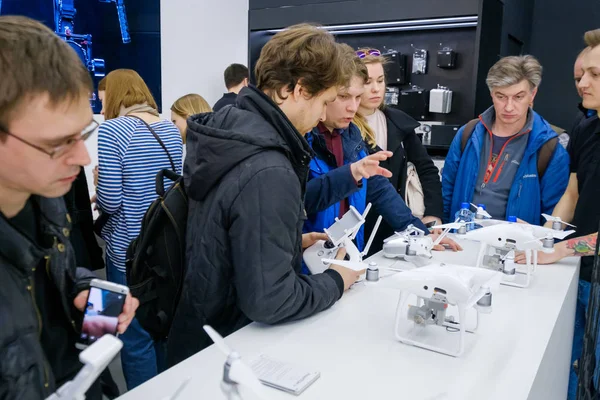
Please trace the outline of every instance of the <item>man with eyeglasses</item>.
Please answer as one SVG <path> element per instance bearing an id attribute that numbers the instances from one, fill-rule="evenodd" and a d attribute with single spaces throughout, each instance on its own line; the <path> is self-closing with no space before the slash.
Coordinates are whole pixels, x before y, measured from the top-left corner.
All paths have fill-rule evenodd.
<path id="1" fill-rule="evenodd" d="M 542 67 L 532 55 L 503 57 L 489 71 L 486 81 L 492 98 L 493 106 L 480 115 L 478 119 L 471 122 L 459 130 L 452 143 L 445 161 L 442 176 L 442 189 L 445 220 L 451 222 L 463 202 L 486 205 L 488 213 L 499 220 L 513 216 L 532 224 L 541 225 L 543 213 L 551 214 L 566 188 L 569 178 L 569 157 L 564 147 L 558 144 L 557 134 L 546 121 L 531 108 L 542 78 Z"/>
<path id="2" fill-rule="evenodd" d="M 89 101 L 92 85 L 89 74 L 72 49 L 49 29 L 39 23 L 24 17 L 2 16 L 0 20 L 0 77 L 0 203 L 0 370 L 0 399 L 45 399 L 81 369 L 75 344 L 78 337 L 92 273 L 77 266 L 70 238 L 71 217 L 66 211 L 62 197 L 68 192 L 83 166 L 91 162 L 83 142 L 96 130 Z M 133 317 L 138 301 L 128 296 L 123 314 L 119 316 L 118 332 L 124 332 Z M 101 393 L 97 384 L 87 395 L 87 399 L 101 399 Z"/>

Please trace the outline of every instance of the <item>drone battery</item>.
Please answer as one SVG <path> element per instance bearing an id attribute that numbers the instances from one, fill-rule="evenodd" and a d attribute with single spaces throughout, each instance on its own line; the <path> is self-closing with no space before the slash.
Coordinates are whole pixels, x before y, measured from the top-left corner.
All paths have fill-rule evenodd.
<path id="1" fill-rule="evenodd" d="M 454 69 L 456 66 L 457 53 L 452 50 L 439 50 L 437 53 L 437 65 L 439 68 L 450 69 Z"/>
<path id="2" fill-rule="evenodd" d="M 452 91 L 446 88 L 442 87 L 438 87 L 437 89 L 432 89 L 430 92 L 429 107 L 429 111 L 433 113 L 440 113 L 447 114 L 451 112 L 452 96 Z"/>
<path id="3" fill-rule="evenodd" d="M 417 120 L 424 120 L 428 114 L 429 106 L 428 102 L 429 100 L 429 93 L 427 90 L 419 89 L 411 89 L 409 90 L 404 90 L 400 92 L 400 98 L 398 108 L 405 112 Z"/>
<path id="4" fill-rule="evenodd" d="M 392 52 L 383 55 L 387 61 L 384 66 L 385 70 L 386 82 L 389 85 L 403 85 L 407 83 L 407 56 L 403 54 L 396 52 Z"/>

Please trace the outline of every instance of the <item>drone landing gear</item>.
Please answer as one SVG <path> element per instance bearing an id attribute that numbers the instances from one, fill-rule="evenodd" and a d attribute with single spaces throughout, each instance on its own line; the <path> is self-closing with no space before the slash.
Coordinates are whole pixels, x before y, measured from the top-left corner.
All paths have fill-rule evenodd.
<path id="1" fill-rule="evenodd" d="M 448 304 L 443 293 L 437 293 L 429 299 L 417 297 L 417 306 L 409 305 L 407 310 L 406 304 L 411 294 L 401 292 L 397 308 L 394 326 L 394 332 L 396 339 L 405 344 L 411 345 L 450 356 L 457 357 L 463 354 L 466 333 L 474 333 L 477 329 L 479 322 L 479 311 L 475 310 L 476 314 L 475 327 L 467 328 L 466 318 L 467 312 L 464 307 L 458 307 L 458 321 L 446 316 Z M 458 345 L 441 346 L 433 344 L 433 332 L 427 325 L 445 328 L 442 335 L 459 333 Z M 439 336 L 439 328 L 434 336 Z"/>
<path id="2" fill-rule="evenodd" d="M 501 285 L 523 288 L 527 288 L 530 284 L 537 265 L 537 252 L 530 249 L 525 250 L 526 261 L 526 265 L 522 267 L 514 263 L 515 254 L 514 249 L 498 248 L 492 247 L 495 251 L 494 255 L 488 255 L 488 246 L 482 242 L 478 256 L 476 266 L 500 271 L 503 275 Z"/>

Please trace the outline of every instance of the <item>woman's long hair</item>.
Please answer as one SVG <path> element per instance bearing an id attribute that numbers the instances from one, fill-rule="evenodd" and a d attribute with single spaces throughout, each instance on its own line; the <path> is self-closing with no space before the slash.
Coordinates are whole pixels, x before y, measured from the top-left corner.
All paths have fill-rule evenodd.
<path id="1" fill-rule="evenodd" d="M 134 105 L 146 103 L 150 107 L 157 109 L 157 105 L 148 87 L 142 78 L 136 71 L 129 69 L 117 69 L 106 75 L 106 91 L 104 105 L 104 115 L 106 120 L 113 119 L 119 117 L 121 106 L 127 108 Z"/>
<path id="2" fill-rule="evenodd" d="M 192 93 L 181 97 L 175 101 L 171 107 L 171 111 L 185 119 L 192 115 L 203 113 L 212 112 L 212 109 L 205 99 L 201 96 L 197 94 Z"/>

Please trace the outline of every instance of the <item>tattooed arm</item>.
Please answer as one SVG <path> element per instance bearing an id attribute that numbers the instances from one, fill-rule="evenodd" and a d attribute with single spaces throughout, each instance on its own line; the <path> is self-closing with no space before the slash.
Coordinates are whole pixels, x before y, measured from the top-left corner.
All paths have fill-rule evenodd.
<path id="1" fill-rule="evenodd" d="M 575 238 L 562 242 L 555 246 L 557 251 L 562 244 L 564 248 L 559 250 L 562 250 L 563 257 L 572 256 L 593 256 L 596 248 L 598 233 L 594 233 L 589 235 L 581 237 Z"/>
<path id="2" fill-rule="evenodd" d="M 538 252 L 538 264 L 551 264 L 557 262 L 566 257 L 573 256 L 594 256 L 598 235 L 598 233 L 594 233 L 589 235 L 575 238 L 558 243 L 554 247 L 555 251 L 551 253 Z M 524 253 L 520 253 L 515 257 L 515 261 L 520 264 L 524 264 L 526 260 Z"/>

